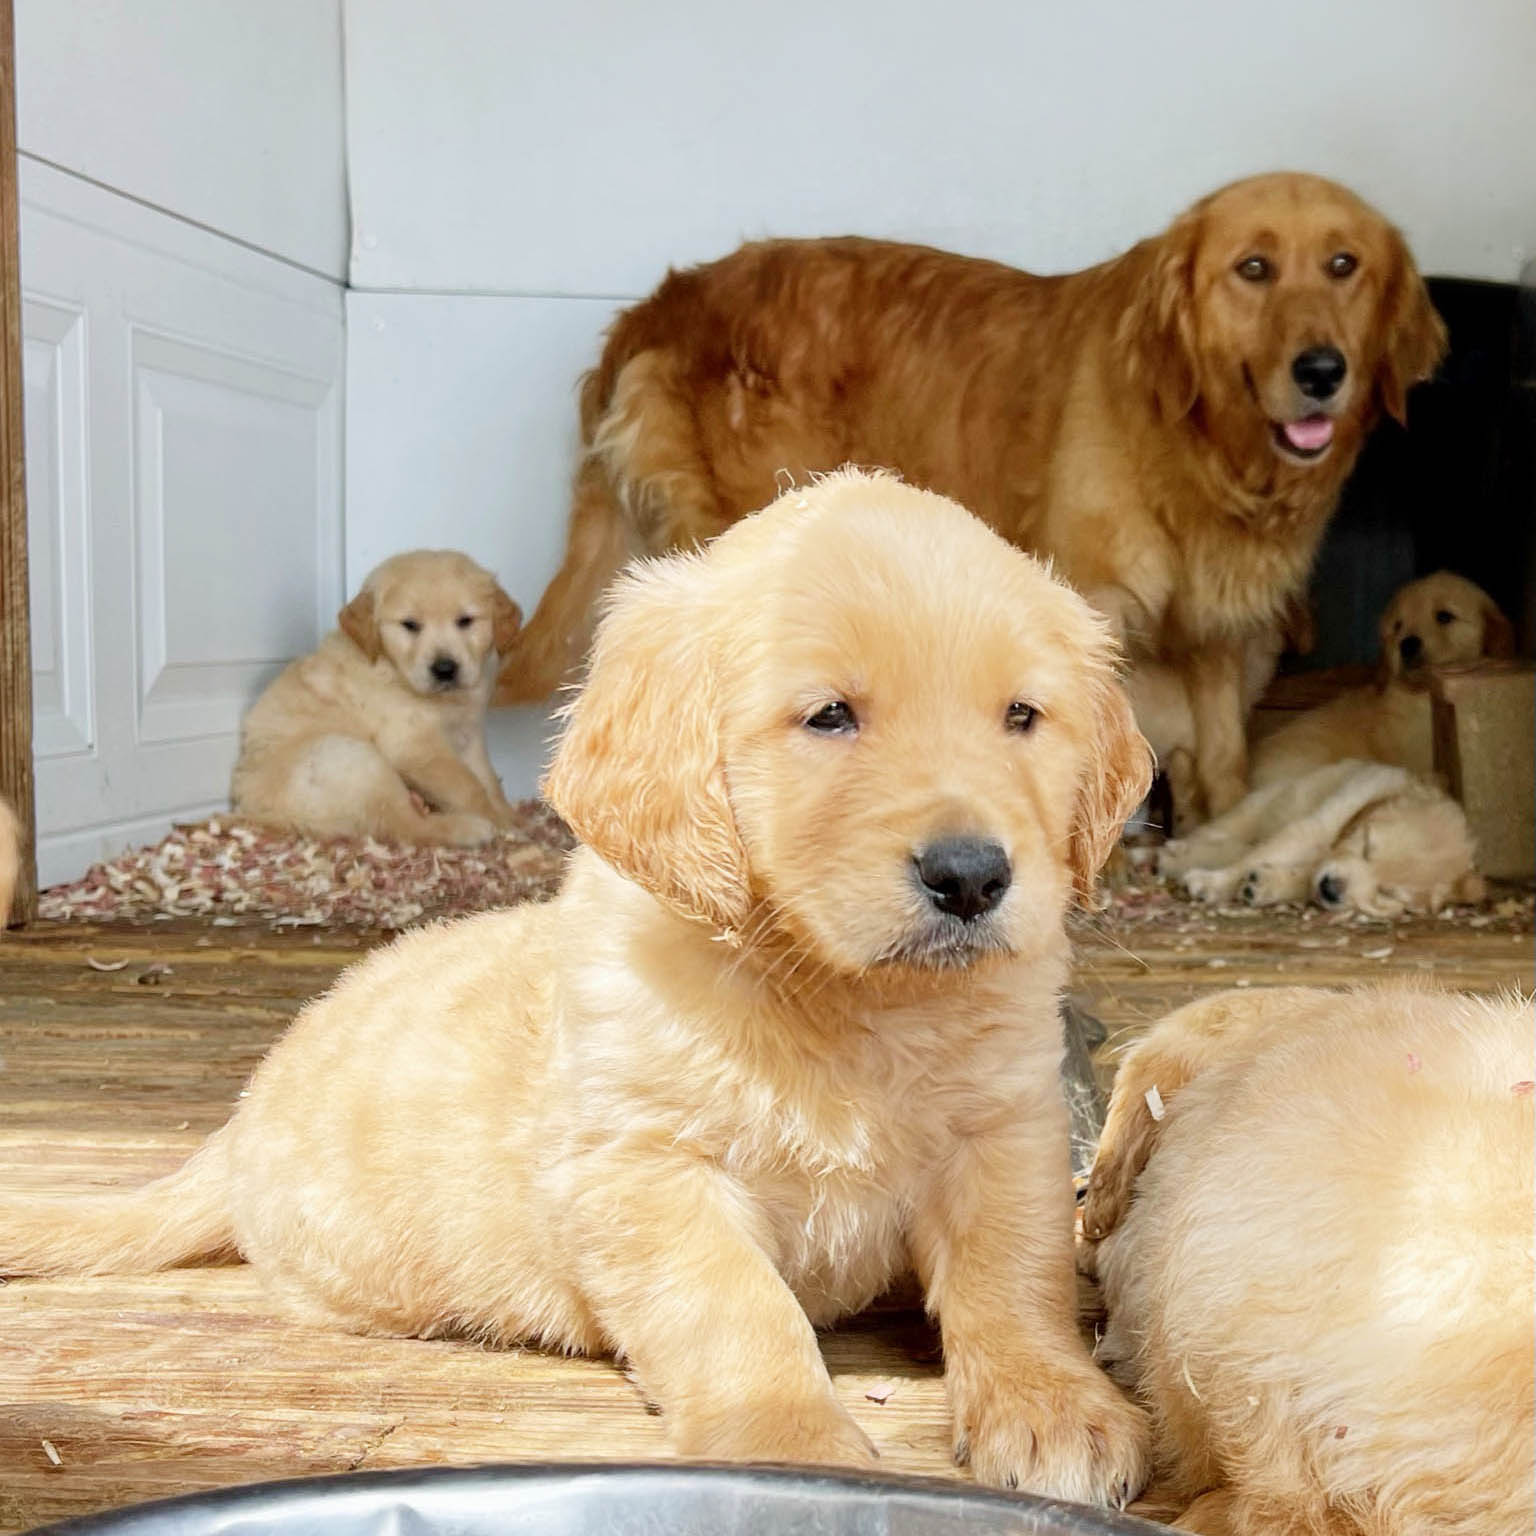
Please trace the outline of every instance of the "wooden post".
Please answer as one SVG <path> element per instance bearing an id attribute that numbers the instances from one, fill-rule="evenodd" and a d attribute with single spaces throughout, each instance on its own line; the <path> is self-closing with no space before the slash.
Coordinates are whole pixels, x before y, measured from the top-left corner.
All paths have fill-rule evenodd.
<path id="1" fill-rule="evenodd" d="M 14 809 L 22 834 L 22 863 L 11 914 L 12 923 L 28 922 L 36 916 L 35 816 L 32 746 L 32 695 L 21 354 L 21 313 L 16 135 L 15 52 L 12 0 L 0 0 L 0 792 Z"/>

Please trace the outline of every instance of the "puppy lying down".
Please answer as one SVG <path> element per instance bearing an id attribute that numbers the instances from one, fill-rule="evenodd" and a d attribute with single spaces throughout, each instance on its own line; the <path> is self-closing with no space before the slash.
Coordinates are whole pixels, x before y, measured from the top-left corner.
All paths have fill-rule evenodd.
<path id="1" fill-rule="evenodd" d="M 835 1396 L 813 1330 L 864 1305 L 911 1264 L 941 1325 L 957 1457 L 985 1481 L 1087 1501 L 1122 1502 L 1142 1484 L 1143 1419 L 1092 1362 L 1075 1329 L 1071 1191 L 1057 998 L 1069 970 L 1064 910 L 1084 898 L 1151 775 L 1102 622 L 1080 598 L 951 502 L 886 479 L 843 473 L 787 496 L 707 549 L 645 565 L 618 585 L 548 778 L 547 794 L 584 843 L 556 900 L 415 932 L 356 966 L 306 1011 L 258 1069 L 236 1114 L 180 1171 L 134 1194 L 0 1204 L 0 1270 L 15 1272 L 165 1267 L 233 1250 L 255 1265 L 297 1315 L 321 1325 L 399 1334 L 464 1334 L 623 1357 L 684 1454 L 794 1462 L 865 1462 L 875 1449 Z"/>
<path id="2" fill-rule="evenodd" d="M 1340 993 L 1298 988 L 1221 993 L 1183 1008 L 1158 1024 L 1121 1062 L 1083 1216 L 1110 1318 L 1099 1354 L 1152 1410 L 1157 1498 L 1191 1531 L 1254 1536 L 1529 1536 L 1536 1522 L 1533 1500 L 1533 1014 L 1529 998 L 1480 999 L 1395 986 Z"/>

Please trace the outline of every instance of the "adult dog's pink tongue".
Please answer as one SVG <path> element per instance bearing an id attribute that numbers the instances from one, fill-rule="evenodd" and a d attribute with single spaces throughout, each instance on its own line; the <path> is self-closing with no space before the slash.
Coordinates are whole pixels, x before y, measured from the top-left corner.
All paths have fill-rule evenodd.
<path id="1" fill-rule="evenodd" d="M 1313 415 L 1300 420 L 1284 424 L 1283 431 L 1288 442 L 1300 452 L 1316 452 L 1327 446 L 1331 441 L 1334 430 L 1333 421 L 1324 415 Z"/>

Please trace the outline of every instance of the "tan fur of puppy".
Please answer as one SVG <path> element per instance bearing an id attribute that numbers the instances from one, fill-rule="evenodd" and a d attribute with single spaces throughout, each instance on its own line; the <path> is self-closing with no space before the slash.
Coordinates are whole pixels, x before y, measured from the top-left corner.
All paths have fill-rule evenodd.
<path id="1" fill-rule="evenodd" d="M 169 1265 L 231 1248 L 250 1260 L 301 1317 L 363 1331 L 453 1333 L 623 1356 L 684 1454 L 790 1462 L 867 1461 L 871 1442 L 835 1397 L 813 1330 L 864 1305 L 911 1265 L 941 1326 L 958 1455 L 984 1480 L 1093 1502 L 1121 1501 L 1142 1482 L 1142 1418 L 1093 1364 L 1076 1330 L 1067 1114 L 1058 1077 L 1068 904 L 1083 899 L 1150 778 L 1149 755 L 1115 677 L 1115 652 L 1102 621 L 1081 599 L 952 503 L 889 480 L 843 474 L 785 498 L 695 555 L 654 562 L 620 582 L 547 781 L 548 796 L 583 841 L 556 900 L 416 932 L 358 965 L 304 1014 L 257 1071 L 235 1116 L 181 1171 L 137 1194 L 0 1205 L 0 1267 L 10 1272 Z M 936 839 L 995 839 L 1012 865 L 994 909 L 962 920 L 924 892 L 915 861 Z"/>
<path id="2" fill-rule="evenodd" d="M 1099 1353 L 1153 1412 L 1158 1504 L 1183 1512 L 1178 1528 L 1220 1536 L 1531 1536 L 1533 1509 L 1533 1012 L 1529 998 L 1478 999 L 1394 986 L 1340 993 L 1298 988 L 1225 992 L 1185 1007 L 1159 1023 L 1122 1061 L 1083 1214 L 1110 1319 Z M 1155 1120 L 1145 1095 L 1156 1087 L 1164 1118 Z"/>
<path id="3" fill-rule="evenodd" d="M 257 700 L 243 723 L 241 753 L 233 774 L 232 801 L 236 814 L 317 837 L 377 837 L 400 843 L 470 845 L 485 842 L 510 821 L 512 812 L 487 755 L 483 725 L 501 654 L 508 648 L 520 622 L 520 612 L 489 571 L 453 551 L 416 551 L 391 557 L 371 573 L 315 653 L 290 664 Z"/>
<path id="4" fill-rule="evenodd" d="M 1506 657 L 1514 653 L 1513 627 L 1486 592 L 1467 579 L 1444 570 L 1406 584 L 1393 597 L 1380 619 L 1381 685 L 1354 689 L 1294 719 L 1252 744 L 1252 782 L 1255 788 L 1285 782 L 1312 769 L 1350 757 L 1394 764 L 1426 777 L 1434 771 L 1430 703 L 1420 684 L 1427 667 L 1473 663 L 1485 657 Z"/>
<path id="5" fill-rule="evenodd" d="M 581 656 L 594 597 L 628 553 L 697 546 L 768 499 L 782 480 L 851 463 L 889 466 L 911 482 L 959 499 L 1010 541 L 1044 556 L 1112 621 L 1135 659 L 1161 660 L 1182 673 L 1196 722 L 1195 776 L 1212 815 L 1231 807 L 1246 789 L 1246 742 L 1240 694 L 1244 647 L 1301 591 L 1324 527 L 1366 434 L 1383 411 L 1403 420 L 1408 387 L 1433 369 L 1445 334 L 1399 232 L 1349 190 L 1317 177 L 1278 173 L 1221 188 L 1125 255 L 1083 272 L 1044 277 L 942 251 L 861 239 L 767 241 L 666 279 L 654 295 L 620 316 L 582 393 L 583 458 L 574 488 L 567 556 L 504 668 L 496 702 L 546 697 Z M 1300 360 L 1327 347 L 1345 368 L 1334 390 L 1323 397 L 1302 390 Z"/>
<path id="6" fill-rule="evenodd" d="M 1330 910 L 1357 910 L 1379 918 L 1438 911 L 1448 904 L 1482 901 L 1486 885 L 1476 870 L 1473 840 L 1462 808 L 1438 788 L 1395 766 L 1347 759 L 1253 790 L 1238 806 L 1184 838 L 1167 842 L 1159 852 L 1159 871 L 1200 901 L 1262 906 L 1311 900 Z"/>

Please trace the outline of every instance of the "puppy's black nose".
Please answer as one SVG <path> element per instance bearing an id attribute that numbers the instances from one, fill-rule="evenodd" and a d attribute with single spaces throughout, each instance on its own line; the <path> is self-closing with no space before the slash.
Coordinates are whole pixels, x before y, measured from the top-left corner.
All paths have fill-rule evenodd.
<path id="1" fill-rule="evenodd" d="M 1346 360 L 1340 351 L 1330 346 L 1308 348 L 1297 355 L 1292 364 L 1292 375 L 1301 392 L 1309 398 L 1320 401 L 1328 399 L 1336 393 L 1345 378 L 1347 367 Z"/>
<path id="2" fill-rule="evenodd" d="M 1317 892 L 1320 900 L 1325 904 L 1330 906 L 1338 904 L 1342 899 L 1345 892 L 1345 883 L 1334 874 L 1324 874 L 1317 883 Z"/>
<path id="3" fill-rule="evenodd" d="M 454 681 L 458 675 L 459 665 L 457 661 L 451 657 L 440 655 L 433 660 L 429 669 L 432 677 L 437 681 L 446 683 Z"/>
<path id="4" fill-rule="evenodd" d="M 1412 665 L 1417 663 L 1421 659 L 1423 650 L 1423 642 L 1421 636 L 1411 634 L 1403 637 L 1399 644 L 1399 652 L 1401 659 L 1405 664 Z"/>
<path id="5" fill-rule="evenodd" d="M 917 871 L 929 900 L 939 911 L 970 921 L 996 908 L 1012 882 L 1011 866 L 1005 850 L 995 841 L 973 837 L 957 837 L 938 840 L 924 849 L 915 860 Z"/>

